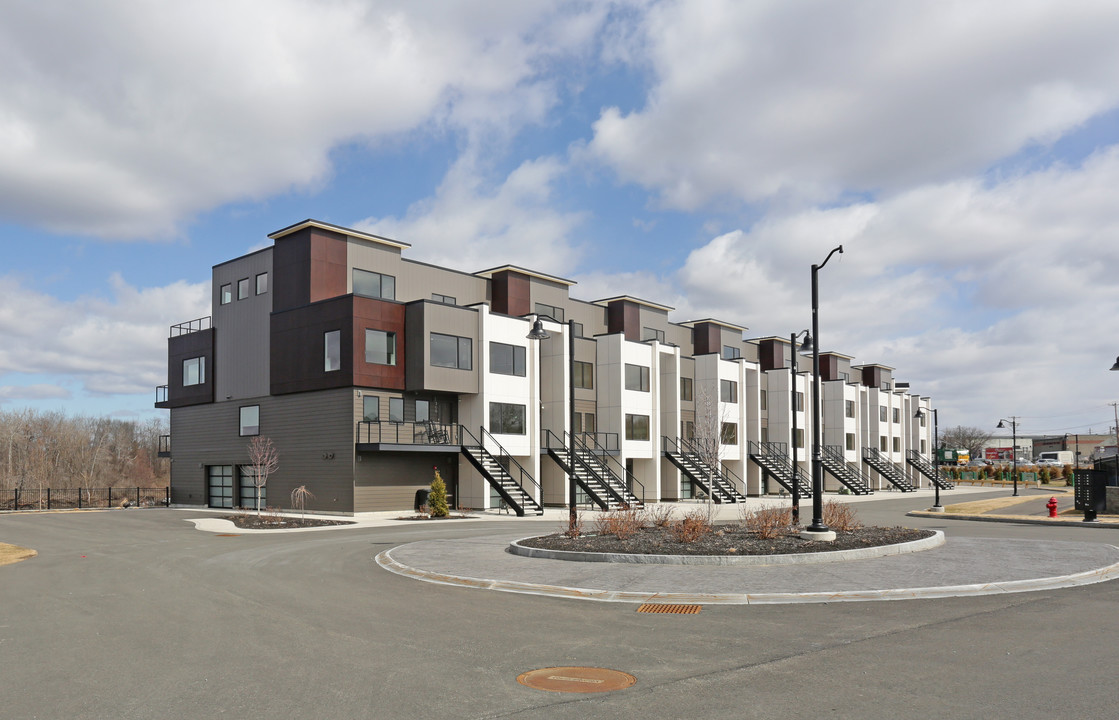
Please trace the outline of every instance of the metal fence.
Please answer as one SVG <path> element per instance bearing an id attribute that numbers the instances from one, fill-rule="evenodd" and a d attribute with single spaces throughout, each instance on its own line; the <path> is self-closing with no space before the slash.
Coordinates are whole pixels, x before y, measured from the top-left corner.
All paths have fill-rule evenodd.
<path id="1" fill-rule="evenodd" d="M 0 490 L 0 510 L 38 510 L 126 507 L 165 507 L 169 505 L 169 488 L 128 488 L 124 487 L 110 488 L 43 488 L 35 488 Z"/>

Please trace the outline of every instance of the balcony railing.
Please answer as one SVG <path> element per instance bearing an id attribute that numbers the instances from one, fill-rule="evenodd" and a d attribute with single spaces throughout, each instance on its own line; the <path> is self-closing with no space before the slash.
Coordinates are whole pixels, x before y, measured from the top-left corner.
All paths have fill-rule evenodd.
<path id="1" fill-rule="evenodd" d="M 156 404 L 168 402 L 168 385 L 162 385 L 155 388 L 155 400 Z"/>
<path id="2" fill-rule="evenodd" d="M 157 457 L 171 457 L 171 436 L 169 435 L 160 435 L 158 439 L 158 450 Z"/>
<path id="3" fill-rule="evenodd" d="M 357 423 L 356 444 L 363 444 L 446 445 L 461 445 L 460 426 L 456 424 L 441 424 L 433 422 L 405 422 L 361 421 Z"/>
<path id="4" fill-rule="evenodd" d="M 169 337 L 176 337 L 206 330 L 212 328 L 212 319 L 210 315 L 200 318 L 173 325 L 170 326 L 170 333 Z"/>

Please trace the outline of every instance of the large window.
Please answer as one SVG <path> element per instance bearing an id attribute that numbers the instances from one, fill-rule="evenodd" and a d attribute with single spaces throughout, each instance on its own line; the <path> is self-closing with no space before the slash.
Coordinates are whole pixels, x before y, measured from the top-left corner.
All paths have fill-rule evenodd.
<path id="1" fill-rule="evenodd" d="M 239 436 L 254 436 L 259 435 L 259 405 L 241 407 L 239 415 Z"/>
<path id="2" fill-rule="evenodd" d="M 723 422 L 721 425 L 720 439 L 722 444 L 727 445 L 736 445 L 738 442 L 738 427 L 737 423 Z"/>
<path id="3" fill-rule="evenodd" d="M 720 397 L 723 403 L 738 403 L 738 384 L 736 381 L 724 380 L 720 380 Z"/>
<path id="4" fill-rule="evenodd" d="M 643 327 L 642 340 L 645 341 L 654 340 L 661 343 L 665 343 L 665 331 L 648 327 Z"/>
<path id="5" fill-rule="evenodd" d="M 574 375 L 573 380 L 576 388 L 589 389 L 594 389 L 594 366 L 591 362 L 574 361 Z"/>
<path id="6" fill-rule="evenodd" d="M 191 386 L 205 383 L 205 356 L 192 358 L 183 361 L 183 387 Z"/>
<path id="7" fill-rule="evenodd" d="M 434 366 L 464 370 L 472 370 L 472 339 L 468 338 L 436 333 L 430 333 L 430 364 Z"/>
<path id="8" fill-rule="evenodd" d="M 490 373 L 512 375 L 522 377 L 526 376 L 526 347 L 496 342 L 490 342 L 489 346 L 490 356 Z"/>
<path id="9" fill-rule="evenodd" d="M 846 446 L 846 450 L 851 451 L 855 450 L 855 433 L 846 433 L 845 436 Z"/>
<path id="10" fill-rule="evenodd" d="M 256 274 L 255 278 L 256 294 L 259 295 L 267 293 L 268 289 L 268 272 Z"/>
<path id="11" fill-rule="evenodd" d="M 724 346 L 723 348 L 722 355 L 723 359 L 732 360 L 739 359 L 741 356 L 741 352 L 740 348 L 729 346 Z"/>
<path id="12" fill-rule="evenodd" d="M 389 422 L 398 423 L 404 423 L 404 401 L 402 397 L 391 397 L 389 400 Z"/>
<path id="13" fill-rule="evenodd" d="M 237 292 L 238 296 L 238 300 L 242 300 L 248 298 L 250 293 L 250 283 L 249 278 L 243 278 L 238 281 L 238 288 Z"/>
<path id="14" fill-rule="evenodd" d="M 389 365 L 396 365 L 396 333 L 366 329 L 365 334 L 365 361 L 372 364 Z"/>
<path id="15" fill-rule="evenodd" d="M 648 441 L 650 432 L 649 423 L 649 416 L 645 415 L 631 414 L 626 414 L 625 419 L 625 436 L 626 440 L 642 441 Z"/>
<path id="16" fill-rule="evenodd" d="M 372 422 L 378 422 L 380 419 L 380 398 L 376 396 L 367 396 L 363 396 L 363 421 Z"/>
<path id="17" fill-rule="evenodd" d="M 352 275 L 353 294 L 366 297 L 395 300 L 395 277 L 354 268 Z"/>
<path id="18" fill-rule="evenodd" d="M 644 392 L 649 392 L 650 388 L 649 381 L 649 369 L 650 368 L 626 363 L 625 366 L 625 389 Z"/>
<path id="19" fill-rule="evenodd" d="M 575 433 L 595 434 L 596 430 L 596 418 L 594 413 L 575 413 Z"/>
<path id="20" fill-rule="evenodd" d="M 564 312 L 563 308 L 542 303 L 535 303 L 535 313 L 540 316 L 548 317 L 559 323 L 564 323 Z"/>
<path id="21" fill-rule="evenodd" d="M 324 372 L 336 371 L 340 369 L 341 365 L 340 331 L 338 330 L 324 332 Z"/>
<path id="22" fill-rule="evenodd" d="M 693 401 L 694 397 L 694 387 L 692 378 L 682 377 L 680 379 L 680 399 L 683 401 Z"/>
<path id="23" fill-rule="evenodd" d="M 845 417 L 850 418 L 855 418 L 855 402 L 852 400 L 845 400 Z"/>
<path id="24" fill-rule="evenodd" d="M 509 434 L 522 435 L 526 434 L 526 405 L 490 402 L 489 406 L 490 424 L 490 432 L 497 434 Z"/>

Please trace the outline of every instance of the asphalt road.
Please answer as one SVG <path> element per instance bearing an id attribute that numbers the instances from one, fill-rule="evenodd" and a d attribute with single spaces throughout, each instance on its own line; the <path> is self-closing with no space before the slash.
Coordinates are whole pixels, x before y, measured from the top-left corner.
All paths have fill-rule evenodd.
<path id="1" fill-rule="evenodd" d="M 35 548 L 38 558 L 0 568 L 0 718 L 539 718 L 1018 717 L 1114 717 L 1112 674 L 1119 631 L 1119 584 L 1112 582 L 1069 589 L 985 597 L 821 605 L 707 606 L 696 615 L 640 615 L 632 605 L 519 595 L 422 583 L 385 572 L 372 561 L 380 550 L 417 539 L 466 537 L 518 529 L 517 521 L 371 528 L 312 533 L 222 537 L 195 530 L 179 510 L 0 516 L 0 541 Z M 864 522 L 942 529 L 951 536 L 1044 539 L 1119 544 L 1119 530 L 984 523 L 903 517 L 919 503 L 903 498 L 863 503 L 857 509 Z M 637 676 L 636 686 L 612 693 L 575 695 L 537 691 L 516 683 L 517 674 L 533 669 L 567 665 L 613 668 Z"/>

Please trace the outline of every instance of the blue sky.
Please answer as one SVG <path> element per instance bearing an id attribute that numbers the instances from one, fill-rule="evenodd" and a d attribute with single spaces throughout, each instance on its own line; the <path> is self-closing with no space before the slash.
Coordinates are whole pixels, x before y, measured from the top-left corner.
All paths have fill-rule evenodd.
<path id="1" fill-rule="evenodd" d="M 210 266 L 265 244 L 267 233 L 309 217 L 383 234 L 412 244 L 409 257 L 472 271 L 511 261 L 577 279 L 573 294 L 586 300 L 626 292 L 676 307 L 674 321 L 715 316 L 750 327 L 749 336 L 784 335 L 809 325 L 809 268 L 841 242 L 846 250 L 821 273 L 823 346 L 888 366 L 939 407 L 942 424 L 993 427 L 1000 417 L 1021 416 L 1023 434 L 1106 430 L 1119 392 L 1119 373 L 1107 372 L 1119 349 L 1119 44 L 1119 6 L 1112 2 L 673 2 L 382 2 L 351 0 L 198 1 L 180 7 L 123 0 L 76 0 L 68 4 L 10 3 L 0 8 L 0 291 L 0 407 L 150 417 L 155 386 L 166 382 L 166 326 L 208 314 Z"/>

